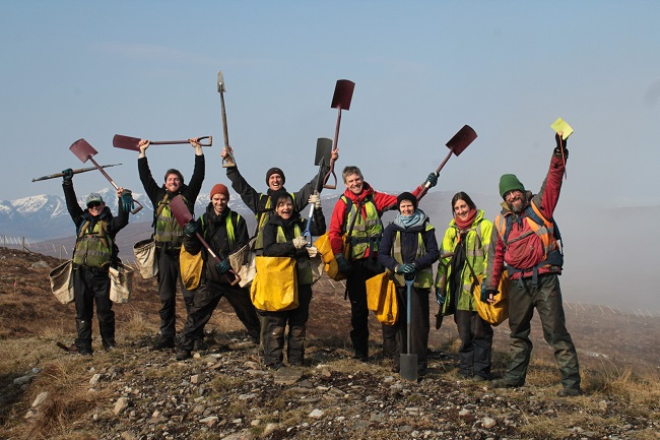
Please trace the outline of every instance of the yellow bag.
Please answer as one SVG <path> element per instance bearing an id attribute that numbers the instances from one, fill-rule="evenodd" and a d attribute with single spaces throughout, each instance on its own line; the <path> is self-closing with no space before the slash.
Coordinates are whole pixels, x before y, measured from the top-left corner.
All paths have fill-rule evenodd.
<path id="1" fill-rule="evenodd" d="M 199 285 L 201 279 L 203 267 L 202 251 L 200 250 L 197 255 L 193 255 L 185 250 L 185 246 L 181 246 L 179 259 L 181 276 L 182 281 L 186 290 L 195 290 Z"/>
<path id="2" fill-rule="evenodd" d="M 322 259 L 325 264 L 325 270 L 330 278 L 336 281 L 340 281 L 347 278 L 344 274 L 340 272 L 334 254 L 330 245 L 330 241 L 327 232 L 322 235 L 314 242 L 314 246 L 318 249 Z M 345 242 L 344 251 L 346 257 L 347 246 Z"/>
<path id="3" fill-rule="evenodd" d="M 250 290 L 250 296 L 253 304 L 257 309 L 265 311 L 284 311 L 297 308 L 299 304 L 298 299 L 298 288 L 296 266 L 296 259 L 287 257 L 271 257 L 255 256 L 256 270 L 256 275 L 252 283 Z"/>
<path id="4" fill-rule="evenodd" d="M 68 260 L 61 264 L 51 271 L 49 275 L 52 292 L 61 304 L 67 304 L 74 301 L 73 280 L 72 267 L 73 269 L 72 260 Z"/>
<path id="5" fill-rule="evenodd" d="M 396 292 L 396 287 L 389 270 L 387 270 L 370 278 L 366 281 L 367 299 L 367 303 L 368 309 L 374 311 L 377 318 L 380 322 L 386 325 L 393 325 L 397 322 L 398 316 L 398 306 Z"/>
<path id="6" fill-rule="evenodd" d="M 483 280 L 483 275 L 478 275 L 478 283 L 473 290 L 474 301 L 479 315 L 483 320 L 496 327 L 507 319 L 509 314 L 508 311 L 508 272 L 504 269 L 498 289 L 499 293 L 494 296 L 494 303 L 481 302 L 481 288 Z"/>

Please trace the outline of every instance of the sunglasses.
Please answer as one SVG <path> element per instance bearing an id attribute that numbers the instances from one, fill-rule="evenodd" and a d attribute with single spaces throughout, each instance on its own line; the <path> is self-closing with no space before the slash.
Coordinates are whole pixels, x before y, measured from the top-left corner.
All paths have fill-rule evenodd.
<path id="1" fill-rule="evenodd" d="M 100 202 L 92 202 L 86 206 L 89 208 L 94 208 L 98 207 L 102 205 Z"/>

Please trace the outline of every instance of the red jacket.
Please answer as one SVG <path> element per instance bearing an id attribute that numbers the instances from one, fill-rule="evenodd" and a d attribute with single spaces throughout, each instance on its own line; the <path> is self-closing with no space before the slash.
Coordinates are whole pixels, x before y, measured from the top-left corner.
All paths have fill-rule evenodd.
<path id="1" fill-rule="evenodd" d="M 512 279 L 532 276 L 534 266 L 542 262 L 545 257 L 544 246 L 540 237 L 535 233 L 530 233 L 531 228 L 527 220 L 525 211 L 531 200 L 545 218 L 551 221 L 557 204 L 561 189 L 565 167 L 561 156 L 553 154 L 547 176 L 538 194 L 532 197 L 531 192 L 527 192 L 528 204 L 522 214 L 518 216 L 510 211 L 506 202 L 501 203 L 503 208 L 500 214 L 504 219 L 513 215 L 513 223 L 508 237 L 509 247 L 506 246 L 501 235 L 502 231 L 498 231 L 497 227 L 493 228 L 488 257 L 486 284 L 486 290 L 497 290 L 505 263 L 523 271 L 510 274 Z M 561 273 L 561 268 L 554 266 L 546 265 L 538 268 L 538 274 L 553 273 Z M 513 243 L 514 239 L 528 233 L 527 237 Z"/>
<path id="2" fill-rule="evenodd" d="M 347 204 L 340 198 L 334 207 L 328 231 L 328 235 L 333 253 L 336 255 L 343 252 L 343 243 L 342 236 L 348 227 L 345 223 L 347 218 Z M 396 208 L 397 202 L 397 196 L 375 191 L 367 182 L 363 182 L 363 192 L 359 196 L 346 189 L 343 195 L 357 205 L 371 194 L 380 218 L 384 211 Z M 413 195 L 417 196 L 423 187 L 419 186 L 413 191 Z M 366 212 L 363 204 L 361 210 L 362 218 L 366 218 Z M 368 249 L 365 257 L 369 256 L 369 251 Z"/>

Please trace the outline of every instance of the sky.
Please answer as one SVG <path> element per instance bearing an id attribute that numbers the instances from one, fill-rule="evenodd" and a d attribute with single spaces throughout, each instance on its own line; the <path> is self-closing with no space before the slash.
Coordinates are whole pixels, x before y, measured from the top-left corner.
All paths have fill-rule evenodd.
<path id="1" fill-rule="evenodd" d="M 570 157 L 562 196 L 594 205 L 618 207 L 660 204 L 658 163 L 660 158 L 660 59 L 658 55 L 660 2 L 650 1 L 335 1 L 23 1 L 0 5 L 0 82 L 2 167 L 0 201 L 61 192 L 59 179 L 33 183 L 30 179 L 85 165 L 67 149 L 77 139 L 84 138 L 99 152 L 94 158 L 101 164 L 124 163 L 108 171 L 118 185 L 142 192 L 137 172 L 137 152 L 112 148 L 114 133 L 162 141 L 212 134 L 214 146 L 205 149 L 207 172 L 203 193 L 219 182 L 228 183 L 219 161 L 223 140 L 220 98 L 216 87 L 217 71 L 223 71 L 229 135 L 241 172 L 256 189 L 265 189 L 265 171 L 273 165 L 284 169 L 288 189 L 296 190 L 316 174 L 314 159 L 317 137 L 334 137 L 338 110 L 329 107 L 337 79 L 351 79 L 356 85 L 350 109 L 342 112 L 337 175 L 345 165 L 358 165 L 369 183 L 381 190 L 398 191 L 412 189 L 426 178 L 449 152 L 445 144 L 465 123 L 474 128 L 479 137 L 460 156 L 451 158 L 441 174 L 438 189 L 496 194 L 500 174 L 515 173 L 527 187 L 538 189 L 544 177 L 554 143 L 551 124 L 560 116 L 576 130 L 568 141 Z M 189 145 L 153 146 L 146 152 L 155 178 L 160 182 L 166 168 L 178 167 L 187 179 L 192 175 L 194 150 Z M 80 195 L 109 186 L 99 172 L 74 177 Z"/>

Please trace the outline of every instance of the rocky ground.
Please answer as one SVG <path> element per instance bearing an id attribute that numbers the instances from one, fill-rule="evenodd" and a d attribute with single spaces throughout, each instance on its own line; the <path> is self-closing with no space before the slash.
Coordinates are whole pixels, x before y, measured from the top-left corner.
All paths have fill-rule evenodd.
<path id="1" fill-rule="evenodd" d="M 153 318 L 156 299 L 146 293 L 150 286 L 137 285 L 138 294 L 130 308 L 117 308 L 119 348 L 109 353 L 98 350 L 93 356 L 69 355 L 55 346 L 55 342 L 72 336 L 73 309 L 52 302 L 51 298 L 40 281 L 57 262 L 39 256 L 0 251 L 0 438 L 15 439 L 330 439 L 500 439 L 537 438 L 614 439 L 660 439 L 660 385 L 648 353 L 619 362 L 611 361 L 612 355 L 598 350 L 597 357 L 582 352 L 585 395 L 573 398 L 557 398 L 558 377 L 548 349 L 537 343 L 527 386 L 512 390 L 492 389 L 488 384 L 459 379 L 456 375 L 453 334 L 447 332 L 453 323 L 447 321 L 440 332 L 444 342 L 434 333 L 428 373 L 417 381 L 406 381 L 392 371 L 392 363 L 379 358 L 377 345 L 372 346 L 376 357 L 365 363 L 351 359 L 345 340 L 346 320 L 336 315 L 343 305 L 343 294 L 332 291 L 316 293 L 312 306 L 324 319 L 311 319 L 306 367 L 273 372 L 262 368 L 257 346 L 248 341 L 227 307 L 219 309 L 208 329 L 207 348 L 186 361 L 175 361 L 174 352 L 150 350 L 157 327 Z M 496 352 L 495 371 L 503 371 L 505 352 Z M 658 322 L 646 321 L 652 342 L 657 338 Z M 582 313 L 580 322 L 593 327 L 597 321 Z M 498 328 L 497 339 L 505 346 L 506 329 Z"/>

